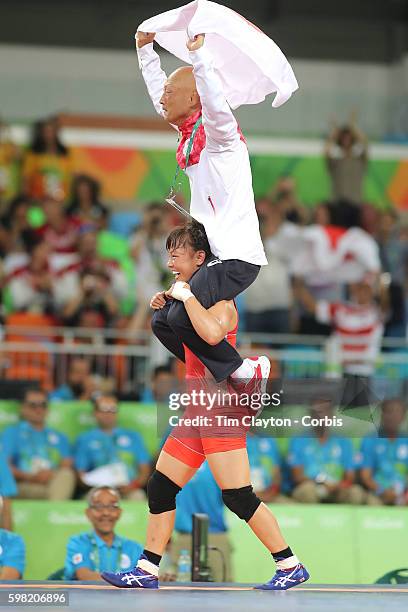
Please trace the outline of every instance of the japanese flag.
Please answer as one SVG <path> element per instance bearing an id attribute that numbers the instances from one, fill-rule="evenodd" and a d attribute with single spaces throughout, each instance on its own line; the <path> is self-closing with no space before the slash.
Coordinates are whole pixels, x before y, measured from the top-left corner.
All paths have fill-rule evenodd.
<path id="1" fill-rule="evenodd" d="M 256 104 L 264 100 L 267 95 L 277 92 L 271 105 L 276 108 L 284 104 L 298 87 L 297 80 L 289 63 L 279 47 L 256 26 L 234 11 L 217 3 L 206 0 L 196 0 L 184 6 L 162 13 L 147 20 L 139 25 L 138 30 L 142 32 L 156 33 L 155 40 L 165 49 L 186 63 L 191 63 L 188 50 L 186 46 L 186 40 L 200 34 L 205 34 L 205 45 L 211 53 L 214 67 L 221 80 L 225 96 L 231 108 L 235 109 L 244 104 Z"/>

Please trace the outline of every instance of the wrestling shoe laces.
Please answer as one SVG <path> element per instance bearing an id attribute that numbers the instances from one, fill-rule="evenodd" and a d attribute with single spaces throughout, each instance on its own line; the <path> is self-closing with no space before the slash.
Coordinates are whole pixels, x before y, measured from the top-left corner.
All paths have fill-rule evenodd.
<path id="1" fill-rule="evenodd" d="M 302 564 L 298 564 L 294 567 L 286 570 L 277 570 L 275 574 L 270 581 L 262 585 L 259 585 L 253 588 L 259 590 L 287 590 L 305 582 L 309 579 L 310 575 Z"/>

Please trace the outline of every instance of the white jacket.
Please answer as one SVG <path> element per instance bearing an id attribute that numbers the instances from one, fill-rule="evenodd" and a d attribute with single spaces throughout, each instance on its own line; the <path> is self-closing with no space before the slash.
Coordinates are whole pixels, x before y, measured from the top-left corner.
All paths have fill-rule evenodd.
<path id="1" fill-rule="evenodd" d="M 198 163 L 188 166 L 186 172 L 190 182 L 191 195 L 190 212 L 193 217 L 204 224 L 213 254 L 223 260 L 236 259 L 259 265 L 266 265 L 267 261 L 260 235 L 258 219 L 256 214 L 249 157 L 246 144 L 241 140 L 236 120 L 225 98 L 220 80 L 212 66 L 211 56 L 204 47 L 190 54 L 193 66 L 197 89 L 201 101 L 203 122 L 206 138 Z M 162 115 L 160 101 L 167 75 L 161 70 L 159 57 L 153 48 L 153 43 L 138 49 L 139 63 L 149 94 L 158 113 Z"/>

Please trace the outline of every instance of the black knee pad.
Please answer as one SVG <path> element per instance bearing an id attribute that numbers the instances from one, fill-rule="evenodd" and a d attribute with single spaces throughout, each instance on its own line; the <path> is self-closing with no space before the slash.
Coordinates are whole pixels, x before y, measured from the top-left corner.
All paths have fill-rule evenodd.
<path id="1" fill-rule="evenodd" d="M 147 485 L 147 493 L 149 509 L 152 514 L 158 514 L 176 509 L 176 496 L 181 489 L 179 486 L 158 470 L 155 470 L 149 479 Z"/>
<path id="2" fill-rule="evenodd" d="M 253 491 L 253 487 L 250 485 L 236 489 L 228 489 L 222 490 L 222 497 L 226 506 L 240 518 L 247 522 L 251 519 L 261 502 L 260 500 Z"/>

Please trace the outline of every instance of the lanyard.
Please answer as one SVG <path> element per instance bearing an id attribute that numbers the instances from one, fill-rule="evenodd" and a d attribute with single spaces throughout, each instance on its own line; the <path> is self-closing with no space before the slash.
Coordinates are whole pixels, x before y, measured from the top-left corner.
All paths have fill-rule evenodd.
<path id="1" fill-rule="evenodd" d="M 176 183 L 181 169 L 180 165 L 177 162 L 176 171 L 170 188 L 170 192 L 168 198 L 166 198 L 166 202 L 170 204 L 176 208 L 180 212 L 184 215 L 190 218 L 191 216 L 187 211 L 176 203 L 174 199 Z M 191 135 L 189 141 L 186 154 L 185 168 L 187 168 L 189 159 L 193 145 L 194 140 L 196 133 L 202 122 L 202 115 L 197 120 L 193 127 Z"/>
<path id="2" fill-rule="evenodd" d="M 103 568 L 103 571 L 108 571 L 117 572 L 121 569 L 120 564 L 122 554 L 123 542 L 120 540 L 119 546 L 117 550 L 116 560 L 116 564 L 112 568 L 111 554 L 113 547 L 107 547 L 109 562 L 109 568 Z M 92 548 L 93 558 L 95 565 L 95 571 L 99 572 L 102 571 L 100 560 L 99 549 L 97 545 L 96 540 L 93 534 L 89 535 Z"/>

